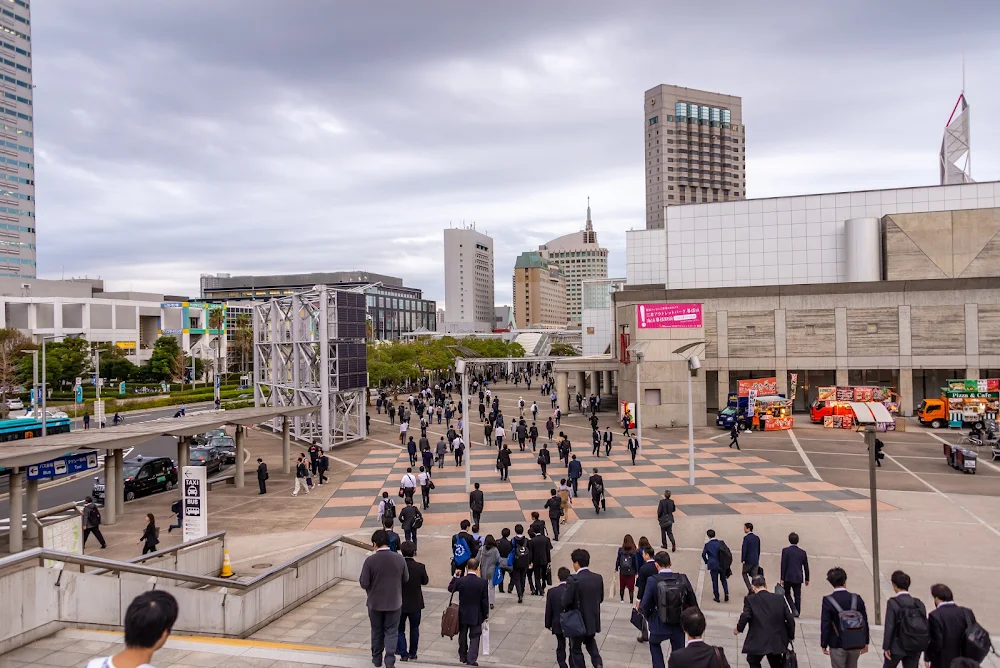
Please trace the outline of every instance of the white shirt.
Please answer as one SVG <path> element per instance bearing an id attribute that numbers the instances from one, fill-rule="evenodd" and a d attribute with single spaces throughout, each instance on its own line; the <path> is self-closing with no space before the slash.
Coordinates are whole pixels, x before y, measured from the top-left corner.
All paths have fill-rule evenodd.
<path id="1" fill-rule="evenodd" d="M 425 472 L 423 472 L 418 474 L 418 480 L 420 485 L 423 486 L 427 485 L 429 479 L 429 475 Z"/>
<path id="2" fill-rule="evenodd" d="M 379 517 L 381 518 L 384 514 L 385 509 L 386 505 L 391 503 L 394 504 L 391 499 L 385 498 L 380 501 L 379 506 Z"/>
<path id="3" fill-rule="evenodd" d="M 408 423 L 404 421 L 400 423 L 400 427 L 399 429 L 400 433 L 404 433 L 405 434 L 408 430 Z"/>
<path id="4" fill-rule="evenodd" d="M 414 487 L 417 485 L 417 481 L 412 473 L 407 473 L 402 477 L 401 482 L 401 486 L 406 487 Z"/>
<path id="5" fill-rule="evenodd" d="M 495 435 L 498 437 L 502 437 L 505 436 L 505 431 L 503 427 L 497 427 L 495 431 Z"/>
<path id="6" fill-rule="evenodd" d="M 953 601 L 942 601 L 941 603 L 937 604 L 936 609 L 940 608 L 944 606 L 955 605 L 957 604 Z"/>
<path id="7" fill-rule="evenodd" d="M 452 447 L 457 450 L 463 443 L 461 438 L 460 437 L 456 437 L 453 441 L 452 443 Z"/>
<path id="8" fill-rule="evenodd" d="M 702 643 L 705 641 L 701 638 L 691 638 L 686 640 L 685 647 L 689 646 L 694 643 Z"/>

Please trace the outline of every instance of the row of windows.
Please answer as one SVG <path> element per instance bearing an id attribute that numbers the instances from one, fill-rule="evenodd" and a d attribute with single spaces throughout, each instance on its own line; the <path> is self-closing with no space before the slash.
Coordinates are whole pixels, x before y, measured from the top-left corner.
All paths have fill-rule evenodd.
<path id="1" fill-rule="evenodd" d="M 0 213 L 5 213 L 22 216 L 31 217 L 35 216 L 34 212 L 17 209 L 8 207 L 4 207 L 0 206 Z"/>
<path id="2" fill-rule="evenodd" d="M 30 36 L 26 34 L 2 25 L 0 25 L 0 31 L 4 32 L 11 35 L 21 38 L 30 43 Z"/>
<path id="3" fill-rule="evenodd" d="M 8 0 L 8 2 L 12 2 L 17 5 L 27 9 L 29 8 L 29 3 L 25 0 Z"/>
<path id="4" fill-rule="evenodd" d="M 14 110 L 4 108 L 3 111 L 8 115 L 24 120 L 31 121 L 33 120 L 32 116 L 21 113 Z"/>
<path id="5" fill-rule="evenodd" d="M 4 97 L 7 99 L 14 100 L 23 104 L 30 106 L 32 106 L 32 100 L 18 96 L 15 94 L 4 92 Z"/>
<path id="6" fill-rule="evenodd" d="M 0 9 L 3 15 L 7 16 L 27 25 L 30 25 L 30 21 L 27 19 L 9 10 L 5 9 Z"/>
<path id="7" fill-rule="evenodd" d="M 12 175 L 7 175 L 6 178 L 9 181 L 20 183 L 28 185 L 34 185 L 34 181 L 30 179 L 25 178 Z"/>
<path id="8" fill-rule="evenodd" d="M 20 232 L 35 233 L 35 228 L 10 224 L 4 224 L 0 223 L 0 230 L 18 231 Z"/>
<path id="9" fill-rule="evenodd" d="M 28 201 L 32 201 L 34 199 L 33 196 L 21 193 L 17 193 L 0 189 L 0 197 L 6 197 Z"/>
<path id="10" fill-rule="evenodd" d="M 21 86 L 30 90 L 32 87 L 32 85 L 14 78 L 7 75 L 3 75 L 4 81 Z"/>
<path id="11" fill-rule="evenodd" d="M 675 113 L 678 117 L 685 118 L 694 118 L 707 121 L 727 123 L 731 123 L 731 110 L 682 102 L 675 102 Z"/>
<path id="12" fill-rule="evenodd" d="M 5 58 L 0 57 L 0 62 L 10 67 L 15 68 L 30 74 L 32 69 L 22 64 L 19 64 Z"/>
<path id="13" fill-rule="evenodd" d="M 26 56 L 30 58 L 31 55 L 30 51 L 25 50 L 15 46 L 6 42 L 0 42 L 0 45 L 9 50 L 14 51 L 19 54 Z"/>
<path id="14" fill-rule="evenodd" d="M 36 245 L 32 243 L 23 242 L 5 241 L 0 241 L 0 246 L 14 247 L 21 248 L 25 248 L 33 250 L 36 249 Z"/>
<path id="15" fill-rule="evenodd" d="M 10 158 L 7 158 L 0 156 L 0 162 L 12 165 L 29 169 L 33 169 L 33 164 L 25 162 Z"/>
<path id="16" fill-rule="evenodd" d="M 19 145 L 13 142 L 9 142 L 0 140 L 0 145 L 5 147 L 19 150 L 33 154 L 33 149 L 30 147 Z"/>
<path id="17" fill-rule="evenodd" d="M 672 115 L 668 115 L 665 119 L 669 122 L 686 122 L 691 124 L 706 125 L 710 127 L 716 127 L 735 130 L 739 130 L 739 125 L 726 122 L 706 120 L 693 117 L 676 117 Z M 649 118 L 649 126 L 656 125 L 658 122 L 658 116 Z"/>

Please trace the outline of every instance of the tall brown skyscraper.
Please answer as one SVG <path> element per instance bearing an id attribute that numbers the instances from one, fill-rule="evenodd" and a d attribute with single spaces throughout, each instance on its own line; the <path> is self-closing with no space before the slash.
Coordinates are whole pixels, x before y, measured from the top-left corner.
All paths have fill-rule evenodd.
<path id="1" fill-rule="evenodd" d="M 668 85 L 660 85 L 646 91 L 644 96 L 646 188 L 646 228 L 651 229 L 664 228 L 664 206 L 692 202 L 718 202 L 746 199 L 745 150 L 745 128 L 742 123 L 741 98 L 727 95 Z"/>

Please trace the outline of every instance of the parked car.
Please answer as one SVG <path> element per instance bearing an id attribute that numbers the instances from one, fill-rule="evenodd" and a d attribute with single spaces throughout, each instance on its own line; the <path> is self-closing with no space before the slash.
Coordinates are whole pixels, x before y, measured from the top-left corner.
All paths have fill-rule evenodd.
<path id="1" fill-rule="evenodd" d="M 206 475 L 210 476 L 221 471 L 222 467 L 222 460 L 219 452 L 214 448 L 205 446 L 190 448 L 190 466 L 202 466 L 206 467 Z"/>
<path id="2" fill-rule="evenodd" d="M 66 412 L 55 410 L 47 410 L 45 411 L 46 419 L 55 418 L 68 418 L 69 416 Z M 40 419 L 42 411 L 28 410 L 23 417 L 27 418 Z"/>
<path id="3" fill-rule="evenodd" d="M 10 410 L 24 410 L 24 404 L 20 398 L 14 397 L 6 400 L 6 407 Z"/>
<path id="4" fill-rule="evenodd" d="M 127 459 L 123 461 L 123 473 L 124 497 L 125 501 L 131 501 L 138 497 L 172 489 L 176 486 L 178 479 L 178 472 L 175 462 L 167 457 L 158 457 L 144 458 L 139 455 L 135 458 Z M 103 504 L 105 496 L 105 486 L 100 477 L 95 477 L 92 493 L 94 499 Z"/>
<path id="5" fill-rule="evenodd" d="M 221 428 L 217 428 L 205 433 L 203 436 L 210 441 L 212 438 L 221 437 L 227 437 L 228 435 L 225 429 Z"/>
<path id="6" fill-rule="evenodd" d="M 209 442 L 208 446 L 218 451 L 223 462 L 227 464 L 235 464 L 236 460 L 236 447 L 234 439 L 229 436 L 213 437 Z"/>

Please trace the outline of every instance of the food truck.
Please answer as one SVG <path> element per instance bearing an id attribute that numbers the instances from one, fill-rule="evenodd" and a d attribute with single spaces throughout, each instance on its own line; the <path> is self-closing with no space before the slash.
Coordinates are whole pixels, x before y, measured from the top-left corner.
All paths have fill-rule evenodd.
<path id="1" fill-rule="evenodd" d="M 995 421 L 1000 407 L 1000 379 L 988 379 L 948 380 L 948 386 L 941 389 L 941 397 L 924 399 L 916 411 L 919 423 L 933 428 L 969 426 L 981 430 L 988 421 Z"/>
<path id="2" fill-rule="evenodd" d="M 730 430 L 735 422 L 749 426 L 756 416 L 759 427 L 765 430 L 792 429 L 793 419 L 791 415 L 791 401 L 777 393 L 777 377 L 738 380 L 738 392 L 728 394 L 727 406 L 717 413 L 716 422 L 717 426 Z"/>
<path id="3" fill-rule="evenodd" d="M 814 423 L 821 423 L 828 428 L 853 428 L 856 424 L 855 409 L 851 406 L 851 402 L 881 402 L 892 415 L 899 415 L 899 396 L 888 387 L 860 386 L 830 386 L 818 388 L 818 397 L 810 407 L 810 420 Z M 894 430 L 894 425 L 880 428 Z"/>

